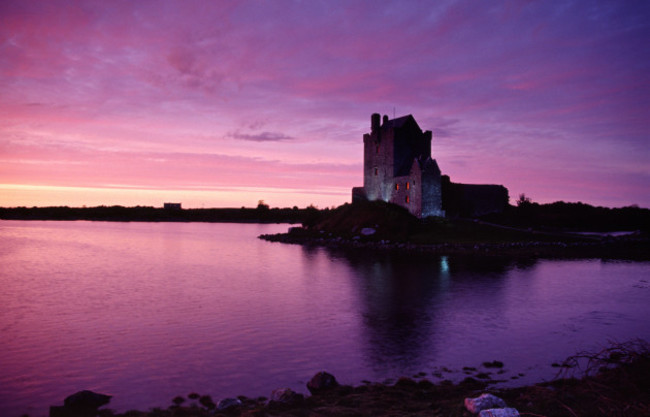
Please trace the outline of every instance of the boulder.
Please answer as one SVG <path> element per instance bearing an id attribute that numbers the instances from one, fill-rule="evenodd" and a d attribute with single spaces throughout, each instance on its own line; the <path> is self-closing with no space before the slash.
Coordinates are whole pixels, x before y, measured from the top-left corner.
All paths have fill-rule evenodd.
<path id="1" fill-rule="evenodd" d="M 339 386 L 339 384 L 333 375 L 326 372 L 319 372 L 307 383 L 307 387 L 311 394 L 316 394 Z"/>
<path id="2" fill-rule="evenodd" d="M 87 390 L 83 390 L 69 396 L 64 401 L 64 406 L 68 408 L 87 409 L 96 409 L 104 405 L 109 403 L 112 396 L 97 393 Z"/>
<path id="3" fill-rule="evenodd" d="M 503 362 L 502 362 L 495 360 L 491 362 L 483 362 L 483 366 L 487 368 L 503 368 L 504 366 Z"/>
<path id="4" fill-rule="evenodd" d="M 489 393 L 485 393 L 475 398 L 465 398 L 464 404 L 468 411 L 475 414 L 483 410 L 498 408 L 503 408 L 507 406 L 504 400 Z"/>
<path id="5" fill-rule="evenodd" d="M 293 404 L 302 402 L 305 397 L 301 394 L 297 393 L 289 388 L 280 388 L 272 391 L 270 401 L 271 402 L 283 404 Z"/>
<path id="6" fill-rule="evenodd" d="M 214 409 L 216 406 L 210 395 L 204 395 L 199 398 L 199 403 L 206 408 L 210 410 Z"/>
<path id="7" fill-rule="evenodd" d="M 64 406 L 51 406 L 49 413 L 50 417 L 93 417 L 97 415 L 99 407 L 109 403 L 111 396 L 97 393 L 87 390 L 83 390 L 69 396 L 64 401 Z"/>
<path id="8" fill-rule="evenodd" d="M 219 411 L 224 410 L 235 407 L 238 407 L 242 405 L 242 403 L 239 399 L 235 398 L 226 398 L 221 400 L 217 403 L 216 407 Z"/>

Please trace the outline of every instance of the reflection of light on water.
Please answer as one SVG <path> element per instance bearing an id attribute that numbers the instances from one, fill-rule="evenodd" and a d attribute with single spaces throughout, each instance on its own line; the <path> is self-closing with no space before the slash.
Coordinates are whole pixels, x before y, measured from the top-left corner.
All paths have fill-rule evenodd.
<path id="1" fill-rule="evenodd" d="M 440 265 L 440 270 L 441 274 L 447 276 L 449 273 L 448 257 L 446 256 L 441 256 Z"/>
<path id="2" fill-rule="evenodd" d="M 448 258 L 447 256 L 440 256 L 440 263 L 439 284 L 441 290 L 447 290 L 449 286 L 450 273 L 449 269 Z"/>

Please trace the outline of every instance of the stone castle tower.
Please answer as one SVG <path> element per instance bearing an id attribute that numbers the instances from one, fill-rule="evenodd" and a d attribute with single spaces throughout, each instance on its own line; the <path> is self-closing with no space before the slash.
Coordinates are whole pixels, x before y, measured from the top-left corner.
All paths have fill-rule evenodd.
<path id="1" fill-rule="evenodd" d="M 411 114 L 391 120 L 385 115 L 381 121 L 381 116 L 376 113 L 371 115 L 371 132 L 364 135 L 364 187 L 353 187 L 353 201 L 366 200 L 381 200 L 403 206 L 416 217 L 443 216 L 442 200 L 441 172 L 435 160 L 431 158 L 431 149 L 432 131 L 422 131 Z"/>

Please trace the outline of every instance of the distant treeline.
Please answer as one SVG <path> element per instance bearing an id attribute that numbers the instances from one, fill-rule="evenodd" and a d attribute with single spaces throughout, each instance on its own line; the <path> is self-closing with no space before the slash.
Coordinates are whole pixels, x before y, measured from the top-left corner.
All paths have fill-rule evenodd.
<path id="1" fill-rule="evenodd" d="M 506 225 L 518 227 L 529 227 L 537 229 L 587 231 L 598 231 L 602 232 L 615 231 L 627 231 L 640 230 L 646 232 L 650 231 L 650 209 L 633 206 L 618 208 L 597 207 L 582 203 L 569 203 L 560 201 L 548 204 L 540 204 L 532 202 L 522 195 L 515 206 L 510 206 L 502 213 L 483 216 L 484 220 Z"/>
<path id="2" fill-rule="evenodd" d="M 171 222 L 235 222 L 258 223 L 293 223 L 312 225 L 327 218 L 333 211 L 328 208 L 322 210 L 312 206 L 305 208 L 272 208 L 261 202 L 256 208 L 167 209 L 144 206 L 129 207 L 119 206 L 102 206 L 85 208 L 57 207 L 34 207 L 0 208 L 0 219 L 11 220 L 69 220 Z M 508 206 L 504 212 L 483 216 L 483 220 L 504 225 L 525 228 L 556 230 L 591 231 L 629 231 L 633 230 L 650 231 L 650 210 L 633 206 L 618 208 L 597 207 L 582 203 L 557 202 L 549 204 L 540 204 L 532 202 L 522 195 L 515 206 Z"/>
<path id="3" fill-rule="evenodd" d="M 64 206 L 58 207 L 34 207 L 0 208 L 0 219 L 11 220 L 68 220 L 113 221 L 170 222 L 235 222 L 258 223 L 308 223 L 313 219 L 319 217 L 322 211 L 312 206 L 305 208 L 271 208 L 264 204 L 259 204 L 257 208 L 221 208 L 199 209 L 169 209 L 146 206 L 127 207 L 121 206 L 103 206 L 83 208 L 77 208 Z"/>

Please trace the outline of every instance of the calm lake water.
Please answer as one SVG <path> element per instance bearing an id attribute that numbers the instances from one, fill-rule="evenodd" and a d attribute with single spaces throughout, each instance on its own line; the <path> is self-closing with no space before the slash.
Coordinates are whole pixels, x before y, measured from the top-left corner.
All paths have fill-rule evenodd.
<path id="1" fill-rule="evenodd" d="M 623 341 L 638 337 L 650 340 L 650 264 L 594 260 L 528 261 L 504 259 L 352 253 L 265 242 L 255 236 L 287 230 L 287 225 L 171 223 L 55 222 L 0 221 L 0 416 L 47 415 L 49 405 L 60 405 L 66 396 L 84 388 L 115 395 L 109 407 L 119 411 L 170 405 L 172 397 L 195 391 L 218 399 L 232 395 L 269 396 L 272 389 L 287 386 L 306 393 L 305 384 L 316 371 L 327 370 L 344 383 L 359 384 L 363 379 L 377 381 L 425 372 L 431 380 L 463 378 L 462 366 L 479 367 L 483 361 L 499 360 L 505 363 L 505 374 L 492 376 L 520 384 L 551 379 L 557 370 L 549 365 L 581 350 L 601 349 L 610 341 Z"/>

